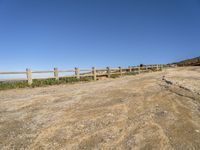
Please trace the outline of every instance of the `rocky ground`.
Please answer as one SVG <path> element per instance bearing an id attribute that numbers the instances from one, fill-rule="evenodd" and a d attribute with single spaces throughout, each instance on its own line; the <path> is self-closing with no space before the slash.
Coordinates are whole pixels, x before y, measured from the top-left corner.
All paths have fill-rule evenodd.
<path id="1" fill-rule="evenodd" d="M 200 67 L 189 67 L 185 68 L 180 68 L 168 69 L 161 72 L 149 73 L 132 76 L 127 76 L 116 79 L 109 79 L 93 82 L 54 86 L 30 89 L 20 89 L 4 91 L 0 91 L 0 149 L 82 149 L 163 149 L 192 149 L 196 150 L 200 149 Z"/>

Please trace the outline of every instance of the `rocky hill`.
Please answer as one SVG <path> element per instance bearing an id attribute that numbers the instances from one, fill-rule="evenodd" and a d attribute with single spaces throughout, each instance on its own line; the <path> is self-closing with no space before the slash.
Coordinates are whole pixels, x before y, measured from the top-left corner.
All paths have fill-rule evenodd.
<path id="1" fill-rule="evenodd" d="M 173 63 L 176 64 L 179 66 L 200 66 L 200 56 L 195 58 L 184 60 L 179 62 Z"/>

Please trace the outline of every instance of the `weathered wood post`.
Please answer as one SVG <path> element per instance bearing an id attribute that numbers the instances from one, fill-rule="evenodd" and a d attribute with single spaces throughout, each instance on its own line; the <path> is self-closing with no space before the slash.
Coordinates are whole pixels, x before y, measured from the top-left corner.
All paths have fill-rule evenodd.
<path id="1" fill-rule="evenodd" d="M 54 76 L 55 80 L 59 80 L 58 72 L 58 68 L 54 68 Z"/>
<path id="2" fill-rule="evenodd" d="M 123 68 L 119 67 L 120 76 L 122 76 L 122 69 Z"/>
<path id="3" fill-rule="evenodd" d="M 132 72 L 132 67 L 131 66 L 127 67 L 129 68 L 129 72 Z"/>
<path id="4" fill-rule="evenodd" d="M 107 67 L 107 77 L 110 78 L 110 69 L 111 68 Z"/>
<path id="5" fill-rule="evenodd" d="M 79 68 L 75 68 L 75 74 L 77 79 L 80 79 L 80 72 Z"/>
<path id="6" fill-rule="evenodd" d="M 163 64 L 161 64 L 160 67 L 161 67 L 161 71 L 163 71 Z"/>
<path id="7" fill-rule="evenodd" d="M 27 67 L 26 72 L 28 83 L 28 85 L 32 85 L 32 81 L 33 83 L 32 78 L 32 73 L 31 69 L 28 69 Z"/>
<path id="8" fill-rule="evenodd" d="M 141 72 L 140 70 L 140 66 L 138 66 L 138 74 L 142 73 Z"/>
<path id="9" fill-rule="evenodd" d="M 96 81 L 97 80 L 96 75 L 96 68 L 94 67 L 92 67 L 93 79 Z"/>
<path id="10" fill-rule="evenodd" d="M 156 69 L 158 72 L 159 68 L 158 63 L 156 66 Z"/>
<path id="11" fill-rule="evenodd" d="M 146 70 L 147 72 L 148 70 L 148 65 L 145 66 Z"/>

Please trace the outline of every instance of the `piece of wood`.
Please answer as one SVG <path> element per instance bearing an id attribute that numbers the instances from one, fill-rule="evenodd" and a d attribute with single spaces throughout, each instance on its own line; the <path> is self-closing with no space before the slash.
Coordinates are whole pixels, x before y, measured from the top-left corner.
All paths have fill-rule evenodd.
<path id="1" fill-rule="evenodd" d="M 111 72 L 110 75 L 117 74 L 119 75 L 119 72 Z"/>
<path id="2" fill-rule="evenodd" d="M 120 76 L 122 76 L 122 69 L 123 68 L 119 67 Z"/>
<path id="3" fill-rule="evenodd" d="M 96 75 L 96 68 L 94 67 L 92 67 L 93 79 L 94 80 L 96 81 L 97 80 Z"/>
<path id="4" fill-rule="evenodd" d="M 53 73 L 55 71 L 32 71 L 32 73 Z"/>
<path id="5" fill-rule="evenodd" d="M 110 78 L 111 72 L 110 67 L 107 67 L 107 77 Z"/>
<path id="6" fill-rule="evenodd" d="M 132 73 L 132 67 L 130 66 L 128 68 L 130 73 L 131 71 Z"/>
<path id="7" fill-rule="evenodd" d="M 32 80 L 32 73 L 31 69 L 28 69 L 27 67 L 26 72 L 28 83 L 28 85 L 32 85 L 33 81 Z"/>
<path id="8" fill-rule="evenodd" d="M 26 74 L 26 72 L 0 72 L 0 74 Z"/>
<path id="9" fill-rule="evenodd" d="M 80 79 L 80 72 L 79 68 L 75 68 L 75 75 L 77 79 Z"/>
<path id="10" fill-rule="evenodd" d="M 141 73 L 140 66 L 138 68 L 138 74 L 140 74 Z"/>
<path id="11" fill-rule="evenodd" d="M 91 71 L 91 69 L 80 69 L 80 71 Z"/>
<path id="12" fill-rule="evenodd" d="M 76 70 L 58 70 L 58 72 L 74 72 Z"/>
<path id="13" fill-rule="evenodd" d="M 163 64 L 161 64 L 161 71 L 163 71 Z"/>
<path id="14" fill-rule="evenodd" d="M 54 76 L 55 80 L 59 80 L 58 72 L 58 68 L 54 68 Z"/>

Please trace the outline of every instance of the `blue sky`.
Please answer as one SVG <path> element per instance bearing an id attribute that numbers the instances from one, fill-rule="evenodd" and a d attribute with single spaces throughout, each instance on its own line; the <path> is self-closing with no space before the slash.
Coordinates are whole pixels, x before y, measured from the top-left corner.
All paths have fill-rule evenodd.
<path id="1" fill-rule="evenodd" d="M 100 67 L 104 67 L 109 66 L 113 67 L 135 65 L 142 63 L 146 64 L 157 63 L 168 63 L 198 56 L 200 56 L 200 0 L 0 0 L 0 71 L 8 71 L 23 70 L 28 67 L 34 69 L 52 69 L 53 67 L 64 68 L 72 68 L 76 67 L 85 68 L 89 68 L 93 66 Z"/>

